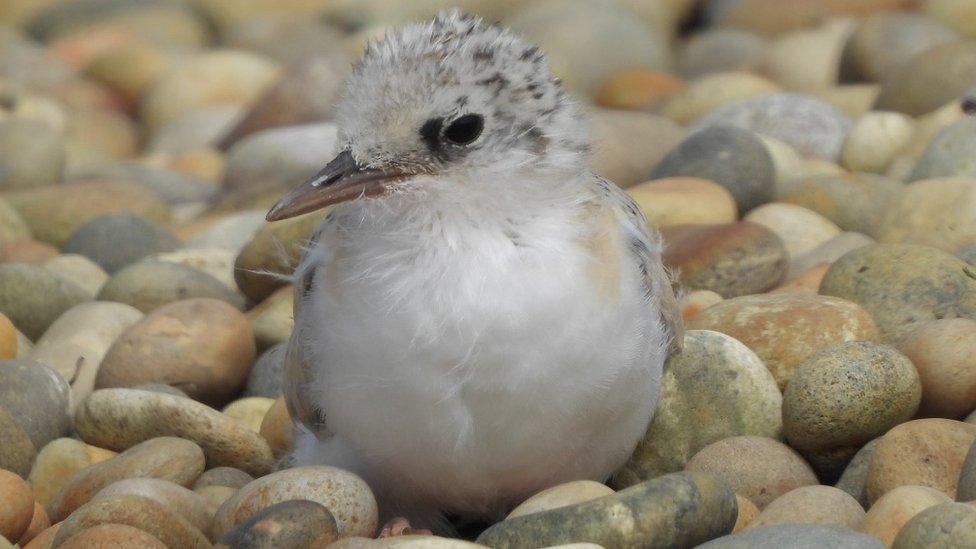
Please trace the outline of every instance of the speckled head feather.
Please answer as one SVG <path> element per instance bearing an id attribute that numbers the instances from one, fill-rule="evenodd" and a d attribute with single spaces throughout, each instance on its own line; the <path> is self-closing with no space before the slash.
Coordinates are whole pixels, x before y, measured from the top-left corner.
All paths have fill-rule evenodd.
<path id="1" fill-rule="evenodd" d="M 531 164 L 534 168 L 580 171 L 588 141 L 576 107 L 552 75 L 541 51 L 507 30 L 454 10 L 439 14 L 434 20 L 406 26 L 367 46 L 366 51 L 349 80 L 347 93 L 339 106 L 337 117 L 342 142 L 360 164 L 374 167 L 404 165 L 434 173 L 483 175 L 487 172 L 502 172 Z M 484 125 L 474 141 L 460 145 L 444 137 L 453 123 L 467 116 L 462 122 Z"/>

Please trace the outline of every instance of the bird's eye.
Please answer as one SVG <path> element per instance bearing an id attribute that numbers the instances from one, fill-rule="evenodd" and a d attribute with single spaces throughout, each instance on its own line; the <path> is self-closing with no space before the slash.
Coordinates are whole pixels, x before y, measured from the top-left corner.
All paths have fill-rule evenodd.
<path id="1" fill-rule="evenodd" d="M 447 126 L 443 133 L 444 139 L 456 145 L 466 145 L 471 143 L 479 137 L 484 127 L 484 119 L 481 115 L 473 114 L 469 114 L 460 117 Z"/>

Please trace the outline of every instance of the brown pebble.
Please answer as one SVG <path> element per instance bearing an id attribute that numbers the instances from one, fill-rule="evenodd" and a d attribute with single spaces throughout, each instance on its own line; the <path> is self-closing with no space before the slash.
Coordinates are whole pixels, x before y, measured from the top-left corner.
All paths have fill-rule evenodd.
<path id="1" fill-rule="evenodd" d="M 95 499 L 78 508 L 65 520 L 55 538 L 54 545 L 57 546 L 84 530 L 103 524 L 124 524 L 143 531 L 163 542 L 167 547 L 186 549 L 208 549 L 212 546 L 204 534 L 183 518 L 155 501 L 144 497 L 131 495 L 121 495 L 103 499 Z"/>
<path id="2" fill-rule="evenodd" d="M 924 486 L 906 486 L 896 487 L 874 502 L 864 518 L 859 530 L 884 542 L 886 546 L 890 547 L 901 528 L 914 516 L 928 507 L 951 501 L 949 497 L 940 491 Z"/>
<path id="3" fill-rule="evenodd" d="M 34 507 L 34 502 L 29 485 L 19 475 L 6 470 L 0 469 L 0 537 L 16 542 L 28 528 L 32 520 Z"/>
<path id="4" fill-rule="evenodd" d="M 956 419 L 961 419 L 976 408 L 976 333 L 976 321 L 961 318 L 935 320 L 921 325 L 901 343 L 900 350 L 909 357 L 917 369 L 922 385 L 922 398 L 918 415 Z"/>
<path id="5" fill-rule="evenodd" d="M 150 549 L 168 549 L 165 544 L 145 531 L 123 524 L 106 523 L 93 526 L 75 534 L 60 544 L 59 549 L 127 549 L 131 548 Z"/>

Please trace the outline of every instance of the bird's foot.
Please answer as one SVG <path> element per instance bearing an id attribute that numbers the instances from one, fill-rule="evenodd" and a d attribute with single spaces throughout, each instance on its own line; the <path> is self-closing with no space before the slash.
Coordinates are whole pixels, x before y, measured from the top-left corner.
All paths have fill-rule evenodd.
<path id="1" fill-rule="evenodd" d="M 382 529 L 379 538 L 383 538 L 412 535 L 432 535 L 431 530 L 413 528 L 408 519 L 401 517 L 396 517 L 385 524 Z"/>

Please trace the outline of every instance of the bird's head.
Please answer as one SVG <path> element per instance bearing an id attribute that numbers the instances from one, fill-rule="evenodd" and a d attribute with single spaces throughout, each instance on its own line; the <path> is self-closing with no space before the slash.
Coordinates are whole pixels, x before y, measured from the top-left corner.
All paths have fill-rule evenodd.
<path id="1" fill-rule="evenodd" d="M 439 14 L 433 21 L 408 26 L 386 36 L 383 40 L 368 45 L 363 57 L 349 78 L 347 91 L 337 110 L 340 152 L 321 172 L 282 200 L 268 213 L 268 220 L 284 219 L 358 197 L 383 195 L 418 177 L 444 177 L 449 179 L 486 181 L 525 169 L 579 171 L 583 167 L 588 141 L 575 104 L 567 97 L 558 80 L 551 75 L 542 52 L 509 31 L 456 11 Z"/>

